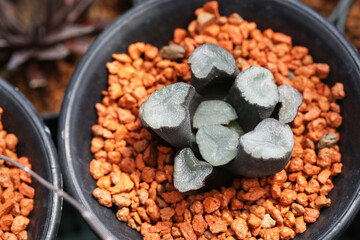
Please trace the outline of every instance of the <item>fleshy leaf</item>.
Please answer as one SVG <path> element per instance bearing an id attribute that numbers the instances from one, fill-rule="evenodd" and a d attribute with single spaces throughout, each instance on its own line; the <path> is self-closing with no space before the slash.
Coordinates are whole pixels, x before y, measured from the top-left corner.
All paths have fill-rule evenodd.
<path id="1" fill-rule="evenodd" d="M 226 102 L 218 100 L 209 100 L 201 102 L 195 112 L 193 119 L 193 128 L 197 129 L 207 125 L 222 124 L 227 125 L 233 120 L 237 119 L 237 115 L 236 112 L 232 106 Z"/>
<path id="2" fill-rule="evenodd" d="M 155 133 L 171 145 L 177 148 L 191 147 L 191 117 L 193 113 L 200 101 L 200 99 L 193 86 L 185 83 L 176 83 L 167 86 L 156 91 L 152 94 L 149 97 L 141 106 L 139 112 L 140 119 L 144 127 L 149 128 Z"/>
<path id="3" fill-rule="evenodd" d="M 269 118 L 260 122 L 253 131 L 247 133 L 240 137 L 240 143 L 238 148 L 239 150 L 236 159 L 229 164 L 229 169 L 242 176 L 249 177 L 260 177 L 274 174 L 282 170 L 287 164 L 291 156 L 294 145 L 294 137 L 290 127 L 286 124 L 284 124 L 275 119 Z"/>
<path id="4" fill-rule="evenodd" d="M 219 46 L 214 44 L 208 43 L 209 44 L 204 44 L 196 48 L 188 59 L 188 63 L 191 67 L 191 71 L 197 79 L 205 79 L 209 81 L 210 79 L 222 74 L 229 76 L 233 76 L 238 69 L 236 65 L 236 61 L 230 52 Z"/>
<path id="5" fill-rule="evenodd" d="M 196 89 L 199 94 L 204 96 L 210 99 L 214 94 L 218 96 L 223 92 L 227 92 L 231 86 L 236 76 L 239 72 L 236 62 L 234 58 L 230 52 L 219 46 L 214 44 L 209 43 L 201 45 L 195 49 L 189 58 L 188 61 L 192 75 L 191 83 Z M 210 91 L 216 89 L 216 92 Z"/>
<path id="6" fill-rule="evenodd" d="M 235 158 L 237 154 L 237 150 L 239 142 L 239 136 L 237 132 L 224 126 L 220 125 L 207 125 L 209 126 L 204 126 L 199 129 L 196 135 L 196 140 L 202 157 L 213 166 L 220 166 L 226 164 Z"/>
<path id="7" fill-rule="evenodd" d="M 253 129 L 261 120 L 270 117 L 275 107 L 279 100 L 279 94 L 278 89 L 274 81 L 274 77 L 270 71 L 262 67 L 253 66 L 241 72 L 236 78 L 225 100 L 230 103 L 235 109 L 238 115 L 240 124 L 246 132 Z"/>
<path id="8" fill-rule="evenodd" d="M 279 121 L 283 123 L 289 123 L 293 121 L 297 115 L 298 109 L 302 103 L 303 99 L 302 95 L 298 90 L 288 85 L 285 84 L 278 87 L 279 93 L 279 101 L 281 104 L 279 111 Z"/>
<path id="9" fill-rule="evenodd" d="M 198 160 L 190 148 L 185 148 L 179 151 L 175 157 L 174 170 L 174 185 L 177 190 L 181 192 L 187 192 L 193 190 L 197 190 L 205 186 L 205 181 L 208 176 L 212 173 L 213 167 L 208 162 Z"/>

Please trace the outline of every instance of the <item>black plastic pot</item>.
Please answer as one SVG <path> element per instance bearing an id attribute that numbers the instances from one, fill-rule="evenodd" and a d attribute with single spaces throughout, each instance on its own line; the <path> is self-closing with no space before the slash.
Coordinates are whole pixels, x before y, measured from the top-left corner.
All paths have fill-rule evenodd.
<path id="1" fill-rule="evenodd" d="M 159 47 L 165 45 L 172 37 L 173 29 L 177 27 L 185 28 L 194 17 L 193 11 L 204 4 L 206 0 L 162 0 L 148 2 L 127 12 L 101 34 L 88 51 L 78 66 L 73 75 L 65 96 L 60 116 L 58 140 L 59 152 L 65 181 L 69 190 L 85 207 L 94 212 L 104 230 L 120 239 L 140 239 L 140 235 L 125 224 L 117 221 L 113 210 L 101 206 L 91 195 L 96 185 L 89 172 L 89 163 L 93 157 L 90 151 L 91 126 L 96 123 L 97 118 L 94 104 L 101 101 L 101 91 L 107 88 L 107 71 L 105 67 L 106 62 L 112 61 L 111 54 L 115 52 L 119 53 L 126 52 L 129 44 L 139 41 L 150 43 Z M 360 60 L 354 49 L 336 29 L 328 21 L 306 6 L 296 1 L 272 0 L 223 0 L 219 2 L 221 15 L 228 15 L 237 11 L 242 17 L 250 21 L 255 21 L 260 29 L 272 28 L 276 31 L 280 31 L 293 37 L 294 45 L 300 45 L 308 47 L 315 62 L 324 62 L 330 64 L 331 70 L 327 83 L 331 86 L 338 81 L 344 82 L 347 97 L 341 102 L 343 124 L 340 129 L 341 135 L 340 146 L 344 164 L 343 173 L 335 178 L 335 188 L 330 194 L 332 201 L 331 207 L 323 210 L 317 222 L 308 226 L 308 230 L 295 239 L 333 239 L 339 236 L 353 220 L 360 206 L 360 147 L 360 130 L 357 126 L 360 119 Z"/>
<path id="2" fill-rule="evenodd" d="M 62 188 L 62 179 L 59 165 L 57 161 L 57 153 L 50 135 L 50 131 L 45 125 L 43 121 L 30 102 L 16 89 L 4 80 L 0 78 L 0 107 L 4 108 L 3 120 L 4 129 L 8 132 L 13 133 L 18 137 L 19 141 L 17 148 L 18 156 L 24 156 L 28 157 L 34 171 L 58 188 Z M 55 239 L 61 219 L 62 199 L 42 186 L 34 178 L 31 186 L 35 188 L 34 209 L 29 215 L 30 223 L 27 229 L 29 239 L 46 240 L 51 239 Z"/>

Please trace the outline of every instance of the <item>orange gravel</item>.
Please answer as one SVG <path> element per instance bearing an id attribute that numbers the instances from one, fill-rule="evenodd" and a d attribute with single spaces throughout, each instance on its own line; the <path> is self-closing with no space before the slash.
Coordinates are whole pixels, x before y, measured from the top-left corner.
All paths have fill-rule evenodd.
<path id="1" fill-rule="evenodd" d="M 4 160 L 0 160 L 0 238 L 6 240 L 28 240 L 28 234 L 26 229 L 30 221 L 27 217 L 33 209 L 35 190 L 27 184 L 31 184 L 31 176 L 27 173 L 17 168 L 15 168 L 5 163 Z M 18 138 L 13 134 L 6 131 L 3 126 L 1 121 L 4 111 L 0 106 L 0 153 L 17 161 L 23 165 L 31 169 L 31 165 L 27 157 L 22 157 L 18 158 L 16 151 L 16 146 L 18 142 Z"/>
<path id="2" fill-rule="evenodd" d="M 180 61 L 174 61 L 163 59 L 158 49 L 152 45 L 139 42 L 129 45 L 128 53 L 113 54 L 114 61 L 107 63 L 109 88 L 103 94 L 102 102 L 96 104 L 98 123 L 92 127 L 93 137 L 90 148 L 95 157 L 90 163 L 90 172 L 97 183 L 97 188 L 93 192 L 93 196 L 98 199 L 99 203 L 107 207 L 117 206 L 116 217 L 141 233 L 145 239 L 184 239 L 188 240 L 203 239 L 291 239 L 305 231 L 307 225 L 316 221 L 319 216 L 321 208 L 330 206 L 331 200 L 327 196 L 334 186 L 332 182 L 333 177 L 342 172 L 341 154 L 337 144 L 319 150 L 315 147 L 325 133 L 335 133 L 338 141 L 340 136 L 336 129 L 341 125 L 340 105 L 335 101 L 346 97 L 342 83 L 337 83 L 331 87 L 322 82 L 328 76 L 330 69 L 326 63 L 314 63 L 308 49 L 302 46 L 293 46 L 291 37 L 269 29 L 261 31 L 254 22 L 248 22 L 235 12 L 228 17 L 220 16 L 217 2 L 209 2 L 195 11 L 196 19 L 189 24 L 187 29 L 175 29 L 172 42 L 181 46 L 185 49 L 185 58 Z M 215 43 L 225 48 L 233 54 L 241 71 L 253 65 L 265 67 L 271 71 L 278 85 L 289 84 L 301 92 L 304 100 L 292 125 L 295 141 L 295 145 L 290 162 L 284 170 L 272 176 L 259 178 L 236 178 L 231 185 L 205 192 L 187 195 L 178 192 L 173 185 L 173 172 L 174 150 L 158 144 L 147 130 L 142 127 L 139 118 L 139 106 L 153 92 L 167 85 L 180 81 L 189 82 L 191 77 L 187 59 L 195 48 L 204 43 Z"/>

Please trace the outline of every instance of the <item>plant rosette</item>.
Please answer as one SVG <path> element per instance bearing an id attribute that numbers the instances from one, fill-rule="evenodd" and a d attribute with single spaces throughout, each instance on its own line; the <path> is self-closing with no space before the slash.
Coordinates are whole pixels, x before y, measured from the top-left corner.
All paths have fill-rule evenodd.
<path id="1" fill-rule="evenodd" d="M 260 177 L 272 175 L 284 169 L 289 161 L 294 145 L 294 137 L 289 124 L 293 121 L 302 102 L 302 95 L 294 88 L 288 85 L 277 86 L 274 81 L 274 77 L 270 71 L 263 67 L 253 66 L 241 72 L 237 66 L 234 58 L 230 52 L 215 44 L 203 44 L 194 50 L 188 60 L 192 76 L 190 84 L 180 82 L 169 85 L 154 92 L 140 107 L 140 120 L 145 127 L 175 148 L 179 150 L 175 157 L 174 174 L 174 185 L 181 192 L 187 192 L 203 188 L 208 183 L 207 179 L 220 168 L 245 177 Z"/>

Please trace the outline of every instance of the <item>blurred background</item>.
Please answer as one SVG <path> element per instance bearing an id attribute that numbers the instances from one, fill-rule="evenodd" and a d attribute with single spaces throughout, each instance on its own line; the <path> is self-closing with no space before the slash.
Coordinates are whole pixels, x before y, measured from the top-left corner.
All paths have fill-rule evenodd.
<path id="1" fill-rule="evenodd" d="M 56 142 L 57 119 L 66 87 L 73 71 L 81 58 L 97 35 L 117 18 L 135 5 L 150 0 L 18 0 L 0 0 L 0 76 L 18 88 L 33 104 L 37 110 L 43 117 L 50 129 Z M 329 19 L 337 25 L 351 43 L 360 51 L 360 0 L 348 1 L 346 5 L 338 6 L 339 0 L 299 0 Z M 64 202 L 62 219 L 57 238 L 62 240 L 79 239 L 85 239 L 89 240 L 97 238 L 75 210 Z M 358 239 L 358 230 L 360 226 L 360 215 L 358 214 L 353 223 L 347 230 L 340 239 L 351 240 Z M 335 20 L 333 13 L 338 13 Z"/>

